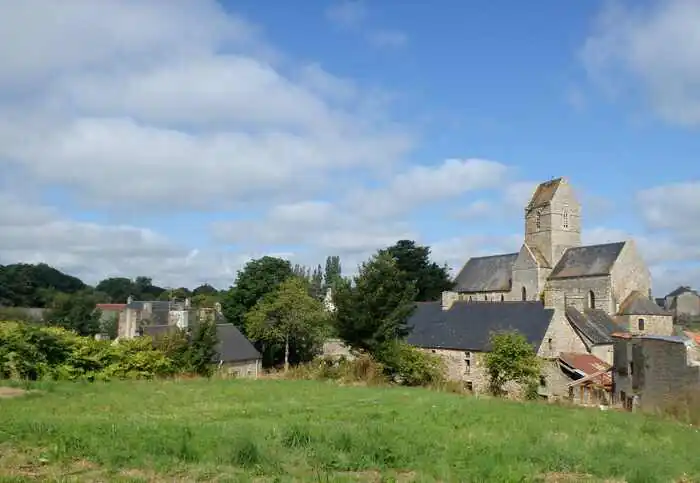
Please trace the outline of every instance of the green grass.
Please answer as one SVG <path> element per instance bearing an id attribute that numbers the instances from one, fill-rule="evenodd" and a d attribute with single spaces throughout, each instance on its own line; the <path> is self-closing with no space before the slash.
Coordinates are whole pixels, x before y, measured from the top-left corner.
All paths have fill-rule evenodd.
<path id="1" fill-rule="evenodd" d="M 312 381 L 188 381 L 88 383 L 44 385 L 41 392 L 0 400 L 0 481 L 70 481 L 208 481 L 606 481 L 700 481 L 700 433 L 694 428 L 648 416 L 483 399 L 419 389 L 347 387 Z"/>

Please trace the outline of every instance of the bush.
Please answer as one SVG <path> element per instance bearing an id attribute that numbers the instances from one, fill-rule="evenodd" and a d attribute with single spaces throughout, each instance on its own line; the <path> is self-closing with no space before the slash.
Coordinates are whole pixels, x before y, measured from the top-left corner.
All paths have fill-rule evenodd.
<path id="1" fill-rule="evenodd" d="M 402 342 L 393 342 L 386 345 L 379 351 L 378 358 L 382 363 L 388 376 L 396 382 L 409 386 L 423 386 L 441 384 L 444 380 L 444 370 L 442 362 L 438 357 L 428 353 Z"/>

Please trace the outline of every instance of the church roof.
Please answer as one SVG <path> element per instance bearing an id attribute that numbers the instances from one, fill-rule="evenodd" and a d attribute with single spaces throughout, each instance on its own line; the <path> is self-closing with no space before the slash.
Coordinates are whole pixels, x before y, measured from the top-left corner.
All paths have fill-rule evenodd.
<path id="1" fill-rule="evenodd" d="M 437 348 L 470 351 L 488 351 L 491 333 L 505 331 L 518 331 L 536 348 L 540 345 L 549 326 L 554 310 L 545 308 L 541 302 L 470 302 L 458 301 L 449 310 L 442 310 L 440 302 L 426 302 L 417 304 L 416 309 L 408 321 L 408 326 L 412 328 L 406 341 L 412 345 L 425 348 Z"/>
<path id="2" fill-rule="evenodd" d="M 468 260 L 455 279 L 454 291 L 459 292 L 486 292 L 509 291 L 511 287 L 512 269 L 514 263 L 517 258 L 518 253 L 505 254 L 482 257 L 473 257 Z"/>
<path id="3" fill-rule="evenodd" d="M 628 296 L 621 304 L 618 313 L 620 315 L 671 315 L 660 307 L 652 300 L 638 291 L 633 291 Z"/>
<path id="4" fill-rule="evenodd" d="M 558 188 L 564 179 L 560 177 L 543 183 L 539 184 L 534 193 L 529 204 L 527 206 L 528 210 L 546 205 L 546 204 L 551 202 Z"/>
<path id="5" fill-rule="evenodd" d="M 567 249 L 550 274 L 549 279 L 557 279 L 609 275 L 612 268 L 619 256 L 626 242 L 617 242 L 605 244 L 575 247 Z"/>
<path id="6" fill-rule="evenodd" d="M 565 311 L 566 318 L 573 326 L 594 344 L 605 344 L 612 343 L 612 334 L 617 333 L 626 332 L 625 329 L 617 325 L 613 319 L 604 311 L 599 309 L 586 309 L 582 312 L 571 306 L 566 306 Z"/>

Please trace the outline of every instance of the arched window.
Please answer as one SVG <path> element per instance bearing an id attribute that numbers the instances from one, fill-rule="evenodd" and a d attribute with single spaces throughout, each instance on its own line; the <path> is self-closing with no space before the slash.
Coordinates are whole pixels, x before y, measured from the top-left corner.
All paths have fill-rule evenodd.
<path id="1" fill-rule="evenodd" d="M 644 331 L 645 329 L 645 321 L 643 318 L 639 318 L 638 321 L 638 330 L 640 331 Z"/>
<path id="2" fill-rule="evenodd" d="M 523 286 L 521 291 L 522 297 L 522 301 L 526 301 L 527 299 L 527 292 L 526 287 Z"/>
<path id="3" fill-rule="evenodd" d="M 501 302 L 505 301 L 504 300 L 504 295 L 502 294 L 500 298 Z"/>
<path id="4" fill-rule="evenodd" d="M 594 309 L 596 308 L 595 303 L 595 295 L 593 291 L 591 290 L 590 289 L 588 296 L 588 304 L 589 308 Z"/>
<path id="5" fill-rule="evenodd" d="M 488 297 L 486 294 L 484 297 L 484 301 L 488 301 Z"/>
<path id="6" fill-rule="evenodd" d="M 538 211 L 536 213 L 535 223 L 536 221 L 536 229 L 539 230 L 540 230 L 541 226 L 541 213 L 542 212 Z"/>
<path id="7" fill-rule="evenodd" d="M 568 208 L 564 208 L 562 215 L 562 226 L 565 230 L 569 228 L 569 215 Z"/>
<path id="8" fill-rule="evenodd" d="M 472 300 L 472 296 L 469 296 L 468 301 L 471 302 Z"/>

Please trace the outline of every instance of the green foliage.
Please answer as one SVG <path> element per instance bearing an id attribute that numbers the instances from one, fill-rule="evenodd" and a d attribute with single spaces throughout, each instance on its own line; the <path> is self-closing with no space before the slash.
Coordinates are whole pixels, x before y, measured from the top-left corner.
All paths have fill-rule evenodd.
<path id="1" fill-rule="evenodd" d="M 90 292 L 82 292 L 74 295 L 60 294 L 57 296 L 51 309 L 45 317 L 46 321 L 50 324 L 72 330 L 83 336 L 94 335 L 100 332 L 100 324 L 101 312 L 95 309 L 96 299 Z"/>
<path id="2" fill-rule="evenodd" d="M 69 293 L 75 293 L 85 289 L 86 285 L 78 278 L 65 274 L 46 264 L 42 263 L 34 265 L 22 263 L 0 266 L 0 306 L 31 307 L 47 307 L 56 292 Z"/>
<path id="3" fill-rule="evenodd" d="M 418 245 L 412 240 L 400 240 L 394 245 L 382 251 L 395 258 L 398 268 L 405 274 L 404 276 L 415 284 L 416 292 L 415 301 L 432 301 L 439 300 L 443 291 L 451 290 L 453 283 L 450 278 L 448 267 L 439 265 L 430 261 L 430 247 Z"/>
<path id="4" fill-rule="evenodd" d="M 335 290 L 336 286 L 342 281 L 342 268 L 339 256 L 327 256 L 323 278 L 323 291 L 324 295 L 328 288 Z"/>
<path id="5" fill-rule="evenodd" d="M 408 334 L 407 320 L 416 306 L 413 301 L 416 293 L 413 283 L 407 280 L 399 269 L 395 260 L 388 253 L 380 252 L 361 265 L 359 273 L 354 279 L 354 284 L 347 281 L 339 283 L 333 300 L 336 306 L 335 327 L 338 334 L 347 344 L 354 348 L 368 351 L 373 354 L 377 353 L 384 344 L 391 341 L 402 339 Z"/>
<path id="6" fill-rule="evenodd" d="M 216 324 L 212 318 L 204 318 L 197 326 L 194 330 L 192 336 L 186 355 L 186 359 L 190 372 L 207 377 L 211 376 L 213 371 L 212 363 L 216 354 L 217 337 Z"/>
<path id="7" fill-rule="evenodd" d="M 444 370 L 442 362 L 439 357 L 424 352 L 403 342 L 389 342 L 379 351 L 377 358 L 383 364 L 388 375 L 394 380 L 408 386 L 426 386 L 444 383 Z"/>
<path id="8" fill-rule="evenodd" d="M 526 389 L 538 383 L 540 371 L 539 362 L 534 349 L 524 336 L 517 332 L 492 333 L 490 340 L 491 351 L 485 355 L 485 361 L 489 377 L 490 390 L 495 395 L 503 395 L 504 385 L 509 382 L 519 383 Z"/>
<path id="9" fill-rule="evenodd" d="M 105 279 L 99 282 L 95 288 L 96 291 L 106 294 L 110 303 L 126 303 L 129 296 L 133 296 L 137 300 L 153 300 L 157 299 L 164 293 L 164 289 L 153 285 L 150 277 L 140 276 L 133 280 L 123 277 L 114 277 Z"/>
<path id="10" fill-rule="evenodd" d="M 327 332 L 328 324 L 328 317 L 321 302 L 309 294 L 308 284 L 305 280 L 294 276 L 283 282 L 278 289 L 268 294 L 261 299 L 246 316 L 246 331 L 251 339 L 269 344 L 279 344 L 285 347 L 285 369 L 289 364 L 289 358 L 290 348 L 298 345 L 312 346 L 320 342 Z"/>
<path id="11" fill-rule="evenodd" d="M 239 271 L 234 285 L 224 297 L 222 302 L 224 315 L 228 321 L 236 326 L 245 333 L 245 314 L 252 309 L 261 298 L 277 289 L 281 283 L 293 275 L 291 265 L 289 261 L 274 257 L 265 256 L 248 262 L 243 269 Z"/>

